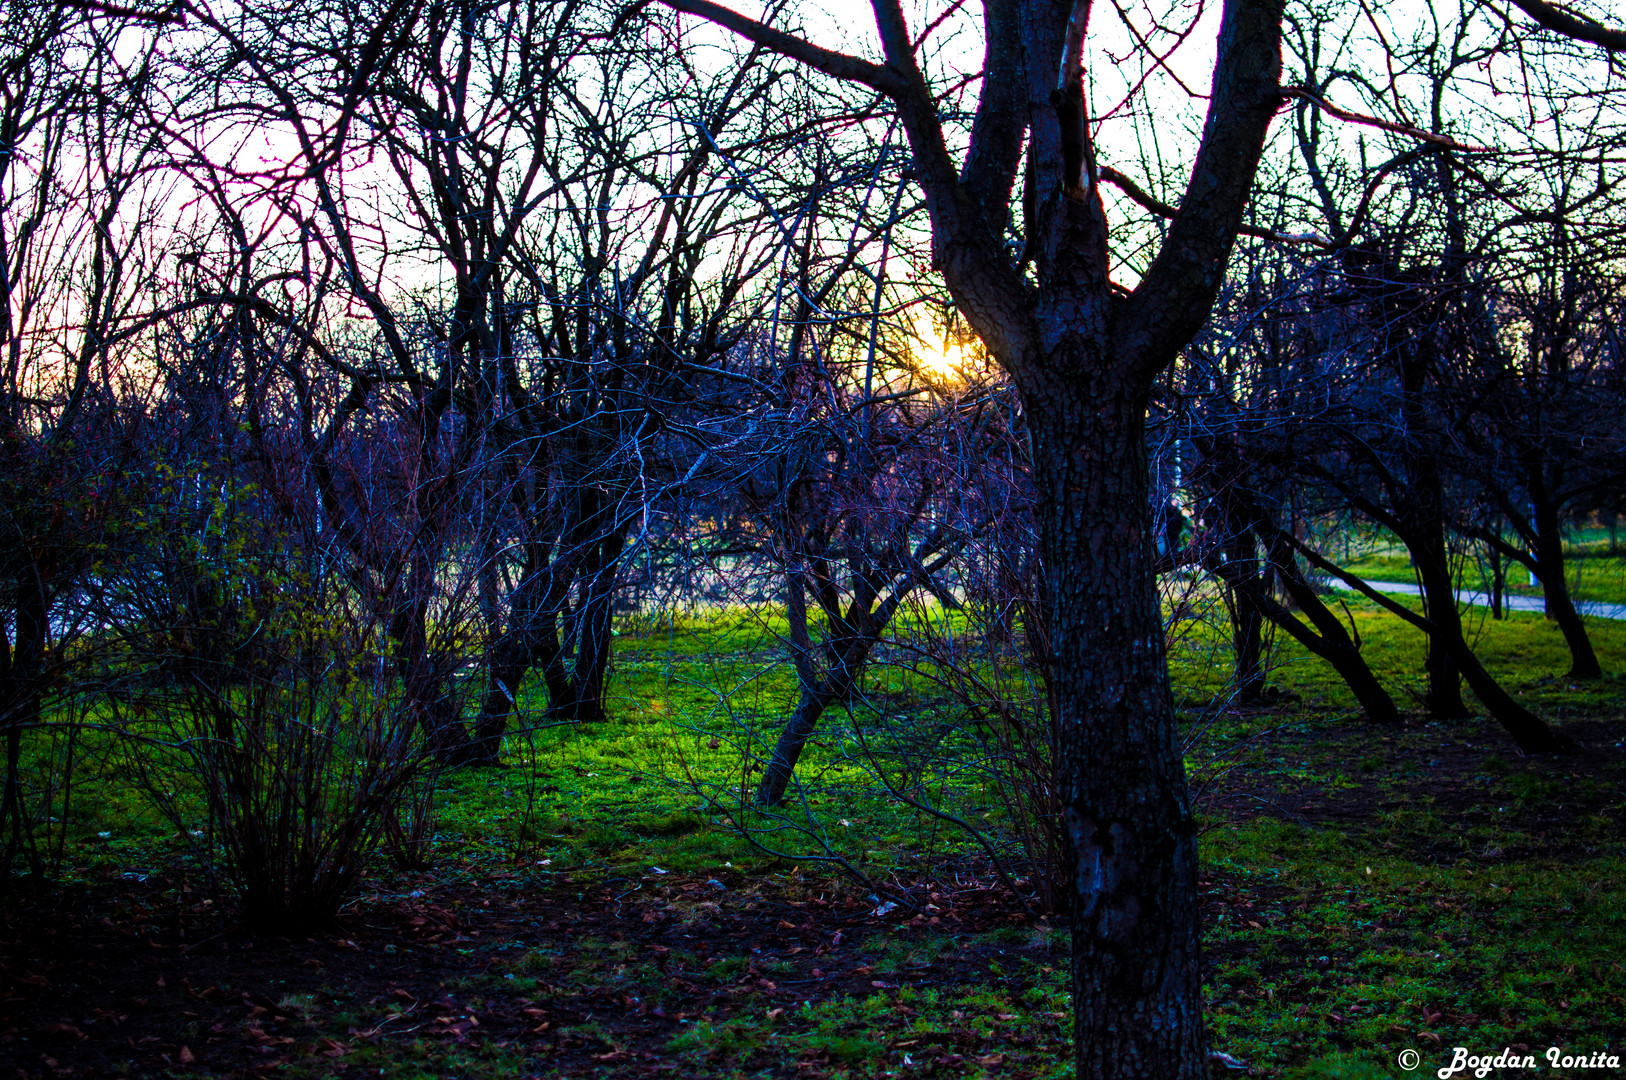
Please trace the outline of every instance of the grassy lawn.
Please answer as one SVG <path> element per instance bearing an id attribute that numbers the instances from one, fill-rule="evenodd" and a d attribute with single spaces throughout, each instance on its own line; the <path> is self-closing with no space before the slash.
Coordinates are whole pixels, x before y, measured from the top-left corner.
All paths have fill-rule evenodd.
<path id="1" fill-rule="evenodd" d="M 463 769 L 441 779 L 430 868 L 404 872 L 380 862 L 335 924 L 303 937 L 267 938 L 238 930 L 197 838 L 171 832 L 146 806 L 123 756 L 91 739 L 80 750 L 80 789 L 65 816 L 61 883 L 0 899 L 0 1056 L 24 1076 L 1066 1077 L 1066 936 L 1056 919 L 1025 910 L 963 830 L 889 800 L 877 773 L 896 758 L 861 752 L 864 734 L 896 721 L 938 731 L 945 708 L 918 677 L 878 668 L 865 706 L 830 717 L 802 764 L 802 797 L 780 815 L 740 809 L 753 783 L 748 758 L 776 734 L 794 688 L 770 622 L 736 611 L 710 618 L 621 628 L 612 723 L 539 729 L 510 737 L 503 768 Z M 1597 624 L 1595 642 L 1610 678 L 1572 687 L 1561 636 L 1536 614 L 1476 623 L 1477 647 L 1495 673 L 1588 748 L 1572 759 L 1527 761 L 1485 720 L 1442 726 L 1413 711 L 1402 729 L 1360 723 L 1346 691 L 1319 662 L 1277 641 L 1273 680 L 1286 694 L 1268 710 L 1225 707 L 1222 635 L 1206 624 L 1183 625 L 1170 651 L 1199 795 L 1209 1020 L 1213 1046 L 1265 1077 L 1394 1077 L 1407 1048 L 1433 1071 L 1460 1045 L 1475 1054 L 1527 1047 L 1545 1076 L 1609 1074 L 1548 1069 L 1543 1053 L 1621 1052 L 1626 1026 L 1626 756 L 1621 673 L 1626 624 Z M 1373 663 L 1405 708 L 1421 688 L 1421 636 L 1391 616 L 1351 600 L 1348 612 Z M 936 766 L 916 771 L 935 804 L 1001 838 L 1001 805 L 983 773 Z M 725 816 L 751 828 L 754 841 L 721 824 Z M 945 737 L 940 757 L 970 749 Z"/>

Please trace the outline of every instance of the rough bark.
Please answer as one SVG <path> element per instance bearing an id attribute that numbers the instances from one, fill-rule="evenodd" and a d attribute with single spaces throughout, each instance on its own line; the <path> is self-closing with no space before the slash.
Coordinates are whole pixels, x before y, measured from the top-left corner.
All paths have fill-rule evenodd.
<path id="1" fill-rule="evenodd" d="M 1054 624 L 1051 644 L 1060 738 L 1055 753 L 1072 873 L 1073 985 L 1079 1076 L 1201 1077 L 1206 1045 L 1201 1010 L 1196 840 L 1167 678 L 1160 607 L 1151 566 L 1155 557 L 1144 445 L 1145 391 L 1116 379 L 1052 379 L 1046 399 L 1058 406 L 1032 418 L 1035 466 L 1045 499 L 1040 514 Z M 1045 389 L 1029 383 L 1029 401 Z"/>

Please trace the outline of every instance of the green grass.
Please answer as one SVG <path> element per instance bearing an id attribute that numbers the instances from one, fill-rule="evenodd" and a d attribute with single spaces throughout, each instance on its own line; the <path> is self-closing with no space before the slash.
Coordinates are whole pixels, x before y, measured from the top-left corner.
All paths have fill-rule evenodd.
<path id="1" fill-rule="evenodd" d="M 1470 820 L 1426 795 L 1430 726 L 1350 742 L 1344 731 L 1355 704 L 1331 670 L 1280 635 L 1272 643 L 1272 682 L 1290 693 L 1275 710 L 1222 710 L 1229 672 L 1224 627 L 1196 620 L 1180 624 L 1170 651 L 1177 698 L 1200 735 L 1189 761 L 1198 778 L 1234 769 L 1322 799 L 1368 798 L 1366 818 L 1316 826 L 1205 807 L 1202 859 L 1208 886 L 1209 1021 L 1215 1045 L 1271 1077 L 1392 1077 L 1397 1052 L 1415 1046 L 1430 1061 L 1458 1045 L 1490 1051 L 1517 1044 L 1587 1052 L 1619 1039 L 1626 1003 L 1626 860 L 1617 826 L 1626 807 L 1603 781 L 1528 767 L 1483 723 L 1460 729 L 1481 747 L 1480 769 L 1467 781 L 1496 814 Z M 662 870 L 737 887 L 793 867 L 772 853 L 816 859 L 839 856 L 878 882 L 928 874 L 981 853 L 962 831 L 888 798 L 873 769 L 895 767 L 894 757 L 864 758 L 862 737 L 899 716 L 920 731 L 941 729 L 952 712 L 916 673 L 877 668 L 869 697 L 850 714 L 834 709 L 801 763 L 799 799 L 783 814 L 750 809 L 751 755 L 760 756 L 788 713 L 796 686 L 782 660 L 781 621 L 729 610 L 703 617 L 623 625 L 617 644 L 610 723 L 517 730 L 506 743 L 503 768 L 458 769 L 439 780 L 433 871 L 447 880 L 509 869 L 585 882 Z M 900 1069 L 916 1047 L 961 1047 L 963 1076 L 1064 1075 L 1068 1011 L 1064 973 L 1024 955 L 1035 931 L 1015 928 L 979 939 L 1014 955 L 990 957 L 980 986 L 841 997 L 790 1008 L 695 1015 L 666 1047 L 679 1060 L 772 1059 L 815 1050 L 834 1075 L 867 1075 L 869 1062 Z M 197 838 L 175 832 L 144 800 L 127 757 L 103 735 L 81 743 L 77 791 L 68 813 L 46 831 L 65 842 L 64 878 L 84 880 L 207 857 Z M 1476 647 L 1490 669 L 1534 708 L 1558 719 L 1620 719 L 1626 624 L 1595 622 L 1590 631 L 1610 677 L 1572 686 L 1562 636 L 1537 614 L 1469 621 Z M 522 992 L 542 984 L 587 992 L 606 976 L 659 1000 L 664 974 L 618 941 L 584 936 L 569 957 L 537 950 L 506 958 L 468 992 Z M 404 1076 L 513 1072 L 531 1067 L 514 1050 L 478 1043 L 453 1050 L 410 1043 L 366 1045 L 346 1059 L 352 1067 Z M 1422 690 L 1423 635 L 1370 603 L 1347 598 L 1348 616 L 1374 668 L 1406 709 Z M 999 838 L 1006 824 L 986 775 L 945 766 L 915 775 L 916 789 Z M 324 1031 L 377 1024 L 390 1006 L 342 1001 L 342 995 L 285 1003 Z M 922 934 L 877 956 L 890 970 L 929 963 L 968 942 Z M 1556 856 L 1538 819 L 1546 806 L 1573 797 L 1592 800 Z M 41 777 L 64 750 L 47 735 L 30 737 L 26 762 Z M 705 969 L 708 987 L 738 978 L 747 960 L 729 956 Z M 956 728 L 939 749 L 969 750 Z M 530 716 L 542 713 L 535 690 L 522 696 Z"/>
<path id="2" fill-rule="evenodd" d="M 970 851 L 967 839 L 952 827 L 899 806 L 880 786 L 854 737 L 878 724 L 876 707 L 831 711 L 798 768 L 802 796 L 781 815 L 757 814 L 748 807 L 755 780 L 748 756 L 760 760 L 789 712 L 794 688 L 771 623 L 747 613 L 726 613 L 621 633 L 611 689 L 614 722 L 522 729 L 507 738 L 503 769 L 465 769 L 444 775 L 436 799 L 436 851 L 443 857 L 546 865 L 558 870 L 656 864 L 675 872 L 712 872 L 768 862 L 772 856 L 717 823 L 726 807 L 770 849 L 800 856 L 842 853 L 879 874 Z M 123 868 L 197 852 L 198 838 L 177 832 L 150 808 L 121 749 L 92 734 L 80 741 L 76 795 L 64 820 L 48 826 L 48 837 L 63 829 L 79 869 Z M 1626 652 L 1626 623 L 1597 622 L 1589 629 L 1609 677 L 1577 685 L 1562 678 L 1569 658 L 1560 632 L 1538 614 L 1517 613 L 1505 620 L 1470 619 L 1472 641 L 1492 672 L 1533 707 L 1557 717 L 1617 707 L 1625 690 L 1618 661 Z M 1343 601 L 1368 658 L 1402 708 L 1413 706 L 1424 688 L 1422 633 L 1358 597 Z M 1328 666 L 1279 633 L 1272 643 L 1273 681 L 1297 698 L 1268 722 L 1331 723 L 1354 710 L 1354 699 Z M 1169 651 L 1176 692 L 1192 716 L 1209 722 L 1208 703 L 1224 696 L 1229 675 L 1225 632 L 1209 623 L 1182 623 Z M 997 794 L 979 774 L 946 772 L 923 778 L 934 801 L 981 821 L 999 817 Z M 28 762 L 42 774 L 62 752 L 48 735 L 28 742 Z M 920 686 L 895 673 L 876 673 L 894 687 L 871 701 L 920 695 Z M 1213 735 L 1221 739 L 1244 740 L 1257 725 L 1222 716 Z M 521 697 L 530 715 L 540 715 L 543 703 L 533 689 Z"/>
<path id="3" fill-rule="evenodd" d="M 1384 1070 L 1408 1046 L 1427 1053 L 1459 1045 L 1491 1051 L 1516 1044 L 1589 1052 L 1617 1045 L 1626 992 L 1626 860 L 1615 854 L 1568 863 L 1536 859 L 1485 866 L 1424 866 L 1347 835 L 1259 819 L 1208 834 L 1203 858 L 1224 900 L 1222 913 L 1210 925 L 1206 941 L 1216 966 L 1209 988 L 1209 1020 L 1217 1043 L 1279 1075 L 1332 1075 L 1331 1068 Z"/>
<path id="4" fill-rule="evenodd" d="M 1609 553 L 1607 540 L 1567 548 L 1567 583 L 1573 599 L 1626 605 L 1626 555 Z M 1346 569 L 1370 580 L 1414 584 L 1417 578 L 1404 551 L 1381 551 L 1350 559 L 1340 564 Z M 1455 570 L 1460 590 L 1489 594 L 1491 585 L 1489 566 L 1481 560 L 1468 559 L 1457 562 Z M 1528 571 L 1522 567 L 1509 565 L 1504 576 L 1507 594 L 1540 599 L 1544 592 L 1539 584 L 1531 584 Z"/>

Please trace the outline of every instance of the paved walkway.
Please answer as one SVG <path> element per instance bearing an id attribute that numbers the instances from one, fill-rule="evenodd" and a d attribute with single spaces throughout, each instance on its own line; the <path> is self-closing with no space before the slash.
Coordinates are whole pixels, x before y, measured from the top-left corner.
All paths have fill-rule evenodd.
<path id="1" fill-rule="evenodd" d="M 1589 601 L 1577 601 L 1576 606 L 1583 616 L 1615 620 L 1626 620 L 1626 605 Z M 1507 609 L 1518 611 L 1541 612 L 1545 611 L 1543 599 L 1514 595 L 1504 595 L 1504 604 Z M 1420 595 L 1420 589 L 1416 584 L 1384 581 L 1365 580 L 1364 584 L 1380 592 L 1413 595 Z M 1490 596 L 1480 592 L 1460 592 L 1456 595 L 1460 602 L 1476 606 L 1490 606 Z M 1329 579 L 1334 587 L 1353 591 L 1336 579 Z"/>

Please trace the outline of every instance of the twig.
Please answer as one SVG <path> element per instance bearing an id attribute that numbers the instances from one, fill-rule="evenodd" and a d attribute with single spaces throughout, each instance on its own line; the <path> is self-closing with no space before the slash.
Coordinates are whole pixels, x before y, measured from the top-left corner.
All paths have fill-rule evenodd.
<path id="1" fill-rule="evenodd" d="M 1178 216 L 1179 209 L 1154 197 L 1123 174 L 1110 166 L 1103 166 L 1098 169 L 1098 178 L 1111 183 L 1121 190 L 1133 201 L 1159 216 L 1172 219 Z M 1242 234 L 1281 243 L 1296 244 L 1306 244 L 1329 248 L 1335 246 L 1334 241 L 1313 230 L 1301 233 L 1285 233 L 1256 226 L 1243 224 L 1238 230 Z"/>

